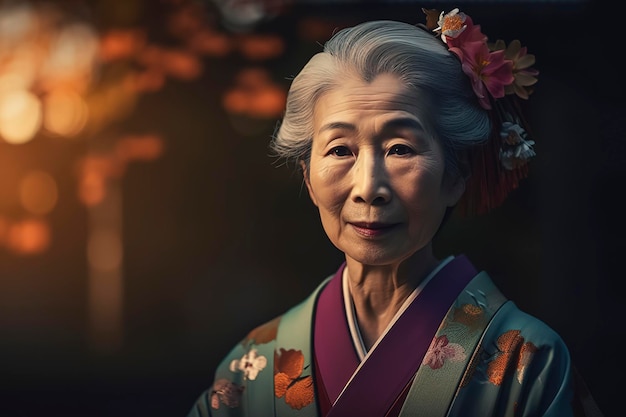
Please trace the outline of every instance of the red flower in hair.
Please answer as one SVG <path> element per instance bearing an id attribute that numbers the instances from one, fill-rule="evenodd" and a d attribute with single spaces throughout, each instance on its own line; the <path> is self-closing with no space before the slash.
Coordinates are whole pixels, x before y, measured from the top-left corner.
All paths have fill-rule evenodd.
<path id="1" fill-rule="evenodd" d="M 514 81 L 512 61 L 504 59 L 504 51 L 490 52 L 486 43 L 482 42 L 468 42 L 461 48 L 463 52 L 462 57 L 462 70 L 470 77 L 474 91 L 479 99 L 481 106 L 486 109 L 491 109 L 491 104 L 487 92 L 495 99 L 504 97 L 505 93 L 505 86 L 510 85 Z"/>
<path id="2" fill-rule="evenodd" d="M 471 17 L 466 15 L 464 22 L 464 29 L 452 36 L 448 35 L 446 37 L 446 41 L 449 50 L 457 55 L 462 61 L 463 57 L 463 45 L 473 42 L 486 43 L 488 39 L 486 35 L 482 33 L 480 25 L 474 25 Z"/>
<path id="3" fill-rule="evenodd" d="M 537 76 L 540 72 L 530 66 L 535 65 L 535 55 L 527 53 L 527 48 L 521 46 L 520 40 L 514 40 L 507 47 L 504 41 L 499 40 L 493 45 L 489 46 L 491 50 L 504 50 L 505 58 L 513 61 L 513 70 L 514 82 L 506 86 L 505 90 L 506 94 L 514 94 L 523 99 L 528 99 L 533 90 L 533 86 L 537 81 Z"/>
<path id="4" fill-rule="evenodd" d="M 449 49 L 453 53 L 461 60 L 463 71 L 470 77 L 474 91 L 477 96 L 482 107 L 486 109 L 491 109 L 491 103 L 487 93 L 495 99 L 505 96 L 505 87 L 511 84 L 515 79 L 513 73 L 513 61 L 505 59 L 504 51 L 491 52 L 487 44 L 487 36 L 482 33 L 479 25 L 474 25 L 472 20 L 469 16 L 463 15 L 463 30 L 443 32 Z M 442 28 L 446 27 L 448 19 L 458 19 L 458 13 L 442 16 Z"/>

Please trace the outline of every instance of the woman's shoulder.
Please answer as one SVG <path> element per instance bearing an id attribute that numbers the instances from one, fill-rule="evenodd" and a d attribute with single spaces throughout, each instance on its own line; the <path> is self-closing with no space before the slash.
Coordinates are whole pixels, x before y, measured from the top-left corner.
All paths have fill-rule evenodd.
<path id="1" fill-rule="evenodd" d="M 552 345 L 556 347 L 566 349 L 564 342 L 559 333 L 538 316 L 531 313 L 519 307 L 514 299 L 507 296 L 499 290 L 497 285 L 487 271 L 480 271 L 468 285 L 458 299 L 456 303 L 466 303 L 480 307 L 478 310 L 486 309 L 490 311 L 490 317 L 485 334 L 485 339 L 496 338 L 511 338 L 515 343 L 520 342 L 522 338 L 527 341 L 532 340 L 537 345 Z"/>
<path id="2" fill-rule="evenodd" d="M 314 291 L 303 300 L 287 309 L 284 313 L 278 315 L 252 328 L 230 351 L 222 360 L 218 367 L 218 371 L 232 371 L 232 363 L 239 357 L 243 357 L 250 352 L 271 352 L 278 348 L 276 345 L 279 331 L 279 327 L 283 329 L 287 328 L 287 332 L 310 325 L 310 321 L 316 299 L 319 292 L 331 277 L 327 277 Z"/>
<path id="3" fill-rule="evenodd" d="M 567 350 L 565 343 L 558 332 L 539 317 L 521 309 L 516 305 L 514 301 L 507 301 L 494 317 L 492 322 L 489 327 L 488 332 L 492 337 L 501 338 L 509 337 L 518 341 L 522 339 L 527 343 L 531 343 L 535 346 L 553 347 L 560 350 Z"/>
<path id="4" fill-rule="evenodd" d="M 476 275 L 459 295 L 455 303 L 453 320 L 462 322 L 472 328 L 479 323 L 473 323 L 477 320 L 486 328 L 484 341 L 491 339 L 504 339 L 511 338 L 514 343 L 520 342 L 522 338 L 527 341 L 532 339 L 536 344 L 557 346 L 561 348 L 565 348 L 563 341 L 557 332 L 539 317 L 519 308 L 515 301 L 501 292 L 496 283 L 487 271 L 481 270 Z"/>
<path id="5" fill-rule="evenodd" d="M 273 381 L 275 368 L 286 362 L 308 362 L 311 354 L 306 347 L 311 343 L 307 337 L 310 333 L 311 319 L 317 295 L 330 278 L 326 278 L 315 291 L 299 303 L 289 308 L 283 313 L 253 328 L 222 358 L 215 371 L 213 386 L 203 396 L 206 409 L 211 408 L 214 413 L 225 408 L 232 409 L 241 407 L 246 398 L 273 399 Z"/>
<path id="6" fill-rule="evenodd" d="M 542 320 L 520 309 L 514 302 L 509 300 L 502 305 L 489 324 L 465 374 L 453 416 L 496 415 L 502 410 L 528 415 L 571 416 L 571 401 L 573 393 L 573 387 L 571 383 L 571 360 L 569 350 L 560 335 Z"/>

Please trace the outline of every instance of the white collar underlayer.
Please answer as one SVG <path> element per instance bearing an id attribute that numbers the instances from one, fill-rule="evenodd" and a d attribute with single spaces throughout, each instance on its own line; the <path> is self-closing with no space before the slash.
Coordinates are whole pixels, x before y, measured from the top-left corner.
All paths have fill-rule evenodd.
<path id="1" fill-rule="evenodd" d="M 347 271 L 347 265 L 342 273 L 342 285 L 345 311 L 352 338 L 353 344 L 360 360 L 363 361 L 369 354 L 364 344 L 358 325 L 354 303 L 350 292 Z M 378 344 L 408 307 L 417 297 L 432 278 L 449 262 L 455 257 L 449 256 L 443 260 L 434 268 L 411 294 L 406 299 L 385 330 L 371 348 L 370 352 L 374 350 Z"/>

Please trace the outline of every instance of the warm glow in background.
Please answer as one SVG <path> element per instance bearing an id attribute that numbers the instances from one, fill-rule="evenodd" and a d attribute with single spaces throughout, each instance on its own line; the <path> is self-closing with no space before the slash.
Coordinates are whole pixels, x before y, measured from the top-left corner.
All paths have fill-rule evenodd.
<path id="1" fill-rule="evenodd" d="M 423 22 L 421 7 L 464 8 L 492 39 L 519 40 L 537 57 L 540 80 L 529 107 L 537 144 L 530 175 L 502 208 L 486 217 L 467 219 L 453 217 L 436 242 L 440 255 L 463 252 L 490 273 L 510 298 L 557 329 L 571 346 L 574 359 L 607 416 L 617 403 L 617 389 L 604 376 L 622 363 L 608 347 L 623 338 L 624 326 L 618 323 L 617 284 L 624 275 L 616 260 L 621 256 L 624 217 L 617 202 L 625 183 L 624 90 L 615 40 L 600 23 L 598 5 L 581 1 L 516 3 L 465 1 L 449 4 L 422 2 L 324 2 L 285 0 L 92 0 L 34 1 L 0 1 L 0 387 L 0 416 L 17 416 L 184 416 L 199 393 L 210 385 L 217 361 L 250 329 L 300 301 L 341 263 L 341 255 L 328 243 L 295 168 L 276 165 L 268 155 L 268 142 L 282 113 L 290 80 L 336 29 L 374 18 Z"/>

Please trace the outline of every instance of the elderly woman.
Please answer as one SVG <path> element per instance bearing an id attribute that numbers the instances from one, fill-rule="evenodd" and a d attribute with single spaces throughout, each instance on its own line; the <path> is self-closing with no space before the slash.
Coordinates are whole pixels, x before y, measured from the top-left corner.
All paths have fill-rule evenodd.
<path id="1" fill-rule="evenodd" d="M 512 104 L 516 93 L 526 99 L 537 73 L 528 67 L 534 59 L 521 48 L 514 57 L 489 48 L 485 37 L 469 17 L 455 10 L 440 17 L 434 34 L 429 28 L 392 21 L 368 22 L 337 32 L 294 79 L 289 92 L 285 115 L 271 145 L 279 156 L 299 162 L 311 200 L 319 210 L 322 225 L 332 243 L 345 254 L 345 261 L 310 297 L 281 316 L 251 331 L 222 361 L 215 373 L 213 386 L 201 395 L 188 417 L 209 416 L 463 416 L 564 416 L 585 415 L 575 393 L 573 366 L 564 340 L 543 322 L 523 312 L 498 291 L 485 271 L 478 271 L 464 255 L 436 259 L 431 243 L 449 211 L 463 199 L 463 207 L 478 210 L 494 207 L 524 174 L 526 159 L 534 154 L 520 114 Z"/>

